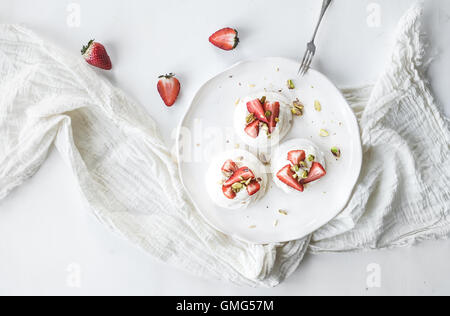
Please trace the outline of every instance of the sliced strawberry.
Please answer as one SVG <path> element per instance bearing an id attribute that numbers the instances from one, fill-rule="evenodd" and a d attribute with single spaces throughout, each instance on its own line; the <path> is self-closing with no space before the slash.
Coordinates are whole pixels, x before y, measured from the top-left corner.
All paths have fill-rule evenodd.
<path id="1" fill-rule="evenodd" d="M 225 196 L 229 199 L 234 199 L 236 197 L 236 193 L 232 190 L 231 186 L 225 186 L 225 184 L 222 188 L 222 190 Z"/>
<path id="2" fill-rule="evenodd" d="M 301 150 L 295 150 L 289 152 L 287 158 L 293 165 L 299 165 L 302 160 L 303 162 L 306 158 L 306 154 L 305 151 Z"/>
<path id="3" fill-rule="evenodd" d="M 157 86 L 158 91 L 165 104 L 169 107 L 173 105 L 175 102 L 179 94 L 180 90 L 180 83 L 178 79 L 177 78 L 176 79 L 174 74 L 167 74 L 169 75 L 164 75 L 159 77 L 159 80 Z"/>
<path id="4" fill-rule="evenodd" d="M 326 171 L 323 166 L 319 163 L 317 162 L 313 162 L 309 172 L 309 174 L 307 178 L 301 181 L 303 185 L 317 180 L 321 178 L 326 175 Z"/>
<path id="5" fill-rule="evenodd" d="M 287 165 L 281 169 L 277 174 L 278 179 L 287 185 L 301 192 L 305 191 L 304 190 L 304 186 L 295 179 L 294 176 L 295 173 L 291 170 L 291 165 Z"/>
<path id="6" fill-rule="evenodd" d="M 247 108 L 248 112 L 253 114 L 257 120 L 269 124 L 269 122 L 266 116 L 265 115 L 265 111 L 261 102 L 259 99 L 257 99 L 247 103 Z"/>
<path id="7" fill-rule="evenodd" d="M 230 186 L 237 182 L 255 178 L 255 176 L 253 172 L 247 167 L 243 167 L 239 169 L 224 183 L 224 186 Z"/>
<path id="8" fill-rule="evenodd" d="M 253 138 L 257 138 L 259 134 L 259 126 L 260 122 L 257 120 L 255 120 L 255 121 L 247 125 L 245 129 L 244 130 L 247 134 L 248 135 Z"/>
<path id="9" fill-rule="evenodd" d="M 248 184 L 247 189 L 248 195 L 251 196 L 255 194 L 259 191 L 261 187 L 258 181 L 254 180 L 253 180 Z"/>
<path id="10" fill-rule="evenodd" d="M 270 113 L 268 120 L 269 122 L 268 121 L 269 132 L 272 133 L 275 129 L 278 122 L 280 111 L 280 103 L 278 102 L 266 102 L 264 105 L 264 109 L 265 113 Z"/>
<path id="11" fill-rule="evenodd" d="M 235 162 L 230 159 L 226 161 L 222 167 L 222 169 L 221 170 L 226 173 L 234 173 L 237 169 L 238 171 L 238 167 Z"/>
<path id="12" fill-rule="evenodd" d="M 232 50 L 237 47 L 237 46 L 239 42 L 238 33 L 235 29 L 229 28 L 225 28 L 216 32 L 212 35 L 210 36 L 209 41 L 215 46 L 222 49 L 227 51 Z"/>
<path id="13" fill-rule="evenodd" d="M 91 39 L 87 45 L 83 47 L 81 51 L 82 55 L 86 61 L 88 63 L 93 66 L 106 70 L 112 70 L 112 65 L 111 60 L 107 52 L 105 47 L 101 44 Z"/>

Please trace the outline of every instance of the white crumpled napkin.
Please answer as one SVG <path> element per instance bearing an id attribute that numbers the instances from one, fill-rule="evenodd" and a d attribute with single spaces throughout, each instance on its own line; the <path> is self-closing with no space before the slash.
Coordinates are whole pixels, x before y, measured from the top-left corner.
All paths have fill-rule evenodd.
<path id="1" fill-rule="evenodd" d="M 74 172 L 87 205 L 100 220 L 144 250 L 163 261 L 201 276 L 254 286 L 275 286 L 297 268 L 308 248 L 315 252 L 352 250 L 406 245 L 420 239 L 449 237 L 449 129 L 436 108 L 422 75 L 424 49 L 420 39 L 419 17 L 422 9 L 414 7 L 402 20 L 395 50 L 387 68 L 369 96 L 370 88 L 345 91 L 350 103 L 359 111 L 365 155 L 361 179 L 347 208 L 335 219 L 309 238 L 282 244 L 254 245 L 235 240 L 218 232 L 203 221 L 184 192 L 169 151 L 158 134 L 158 127 L 142 108 L 96 73 L 79 58 L 70 56 L 20 26 L 0 25 L 0 200 L 35 173 L 46 158 L 50 146 L 54 144 Z"/>

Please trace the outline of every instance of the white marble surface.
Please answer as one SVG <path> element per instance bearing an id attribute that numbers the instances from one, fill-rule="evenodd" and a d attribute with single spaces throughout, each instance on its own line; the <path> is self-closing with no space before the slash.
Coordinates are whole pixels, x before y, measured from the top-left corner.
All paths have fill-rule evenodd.
<path id="1" fill-rule="evenodd" d="M 90 215 L 83 206 L 73 176 L 55 151 L 49 158 L 37 175 L 0 203 L 0 294 L 47 294 L 78 295 L 84 294 L 185 295 L 263 295 L 342 294 L 370 295 L 389 294 L 450 294 L 450 241 L 428 242 L 413 248 L 353 254 L 307 256 L 298 271 L 283 284 L 273 289 L 241 288 L 215 281 L 204 280 L 160 263 L 114 235 Z M 162 132 L 168 143 L 173 144 L 172 132 L 198 87 L 211 76 L 241 59 L 262 56 L 282 56 L 297 58 L 302 54 L 320 6 L 319 0 L 229 0 L 225 2 L 216 0 L 115 1 L 5 0 L 0 2 L 0 21 L 8 23 L 22 23 L 76 55 L 83 43 L 93 37 L 106 44 L 115 65 L 111 73 L 102 73 L 140 102 L 160 123 Z M 330 9 L 320 33 L 314 67 L 326 73 L 340 87 L 374 82 L 388 57 L 397 20 L 415 0 L 347 0 L 336 1 Z M 424 26 L 429 33 L 433 53 L 438 54 L 429 71 L 431 81 L 438 100 L 448 115 L 450 111 L 449 69 L 450 63 L 450 2 L 446 0 L 428 0 Z M 182 83 L 182 93 L 176 106 L 170 109 L 163 107 L 155 88 L 157 75 L 176 71 Z M 207 40 L 210 33 L 223 26 L 232 26 L 240 29 L 242 42 L 235 52 L 223 52 L 211 47 Z M 377 263 L 381 269 L 381 288 L 368 288 L 366 268 L 370 263 Z M 68 7 L 70 3 L 79 4 L 68 8 L 81 8 L 81 23 L 79 27 L 67 26 Z M 379 27 L 368 27 L 367 18 L 372 4 L 378 4 L 381 11 Z"/>

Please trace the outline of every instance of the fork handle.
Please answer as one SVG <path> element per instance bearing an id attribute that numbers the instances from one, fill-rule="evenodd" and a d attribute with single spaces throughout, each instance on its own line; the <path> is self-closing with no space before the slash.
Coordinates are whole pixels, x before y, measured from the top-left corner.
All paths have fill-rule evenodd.
<path id="1" fill-rule="evenodd" d="M 314 42 L 318 31 L 323 18 L 328 8 L 331 3 L 332 0 L 323 0 L 322 10 L 321 11 L 318 23 L 317 24 L 312 38 L 312 42 Z"/>

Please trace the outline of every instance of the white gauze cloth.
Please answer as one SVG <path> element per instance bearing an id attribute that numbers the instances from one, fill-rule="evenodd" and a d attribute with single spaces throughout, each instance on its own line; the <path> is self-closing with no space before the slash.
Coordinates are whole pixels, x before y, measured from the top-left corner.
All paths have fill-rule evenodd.
<path id="1" fill-rule="evenodd" d="M 145 111 L 122 92 L 92 70 L 81 58 L 68 55 L 20 26 L 0 25 L 0 200 L 35 173 L 46 158 L 53 143 L 76 175 L 80 190 L 90 210 L 105 224 L 158 259 L 203 277 L 220 279 L 243 285 L 258 286 L 275 286 L 296 269 L 308 248 L 315 252 L 330 251 L 346 251 L 407 245 L 418 239 L 448 237 L 450 229 L 449 216 L 449 129 L 437 109 L 422 76 L 424 48 L 420 40 L 419 18 L 421 8 L 413 8 L 401 22 L 394 53 L 383 75 L 375 87 L 344 91 L 350 103 L 359 111 L 365 154 L 362 174 L 349 205 L 339 216 L 311 237 L 283 244 L 255 245 L 236 240 L 216 231 L 203 220 L 187 197 L 178 178 L 177 167 L 158 133 L 158 127 Z"/>

